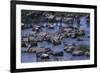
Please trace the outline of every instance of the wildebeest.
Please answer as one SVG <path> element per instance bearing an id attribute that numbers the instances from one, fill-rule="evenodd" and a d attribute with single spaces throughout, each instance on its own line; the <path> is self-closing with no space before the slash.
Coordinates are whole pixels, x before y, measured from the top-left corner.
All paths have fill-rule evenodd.
<path id="1" fill-rule="evenodd" d="M 50 59 L 50 57 L 47 53 L 41 52 L 40 53 L 36 53 L 36 55 L 37 61 L 42 60 L 40 61 L 44 60 L 43 61 Z"/>
<path id="2" fill-rule="evenodd" d="M 59 36 L 56 35 L 56 36 L 51 37 L 51 43 L 55 44 L 53 45 L 57 45 L 61 44 L 61 40 Z"/>
<path id="3" fill-rule="evenodd" d="M 21 41 L 21 47 L 27 47 L 26 43 L 27 45 L 27 43 L 23 41 Z"/>
<path id="4" fill-rule="evenodd" d="M 61 52 L 54 52 L 53 56 L 63 56 L 64 55 L 63 51 L 59 51 Z"/>
<path id="5" fill-rule="evenodd" d="M 75 50 L 77 51 L 73 51 L 72 54 L 74 56 L 80 56 L 84 55 L 84 52 L 80 50 Z"/>
<path id="6" fill-rule="evenodd" d="M 48 27 L 50 29 L 54 29 L 54 25 L 53 24 L 49 24 Z"/>
<path id="7" fill-rule="evenodd" d="M 47 55 L 52 55 L 53 54 L 53 50 L 49 48 L 45 48 L 45 53 L 49 54 Z"/>
<path id="8" fill-rule="evenodd" d="M 64 51 L 68 52 L 66 53 L 70 53 L 75 49 L 75 45 L 73 44 L 69 44 L 68 46 L 68 44 L 64 46 Z"/>
<path id="9" fill-rule="evenodd" d="M 85 56 L 90 57 L 90 52 L 88 51 L 84 53 Z"/>
<path id="10" fill-rule="evenodd" d="M 42 53 L 41 55 L 41 59 L 49 59 L 50 58 L 48 54 L 46 53 Z"/>
<path id="11" fill-rule="evenodd" d="M 23 47 L 27 47 L 28 41 L 28 39 L 25 35 L 23 38 L 22 36 L 21 43 L 22 48 Z"/>
<path id="12" fill-rule="evenodd" d="M 38 26 L 34 25 L 32 29 L 32 31 L 36 31 L 37 33 L 41 31 L 42 31 L 41 26 Z"/>

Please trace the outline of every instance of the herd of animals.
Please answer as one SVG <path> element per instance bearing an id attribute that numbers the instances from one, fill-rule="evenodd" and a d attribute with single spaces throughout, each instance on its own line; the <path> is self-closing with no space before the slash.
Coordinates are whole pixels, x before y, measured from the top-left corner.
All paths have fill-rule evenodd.
<path id="1" fill-rule="evenodd" d="M 50 61 L 51 57 L 53 60 L 54 61 L 58 61 L 63 60 L 64 52 L 67 53 L 71 53 L 73 57 L 74 56 L 83 56 L 90 57 L 90 50 L 89 45 L 79 44 L 81 45 L 76 45 L 76 43 L 73 43 L 69 44 L 71 43 L 62 42 L 62 39 L 66 38 L 65 39 L 71 38 L 72 39 L 77 39 L 77 41 L 83 41 L 82 37 L 84 37 L 86 35 L 84 30 L 79 27 L 80 21 L 81 20 L 76 19 L 77 21 L 77 27 L 73 26 L 73 20 L 69 20 L 68 21 L 68 23 L 65 23 L 66 26 L 59 25 L 51 23 L 49 23 L 49 22 L 44 25 L 45 24 L 40 24 L 38 25 L 33 23 L 33 24 L 30 25 L 32 26 L 25 25 L 25 24 L 21 26 L 22 31 L 29 29 L 31 29 L 31 30 L 28 35 L 22 35 L 21 38 L 21 52 L 24 53 L 35 53 L 36 55 L 37 62 L 46 61 Z M 55 46 L 57 46 L 63 44 L 63 48 L 62 49 L 61 47 L 62 51 L 54 51 L 52 46 L 52 49 L 48 47 L 49 48 L 45 47 L 38 47 L 38 43 L 43 43 L 43 41 L 47 42 L 49 45 L 49 43 Z M 55 30 L 53 29 L 58 28 L 57 31 L 55 31 L 51 33 L 46 30 Z M 89 34 L 87 37 L 88 38 L 90 38 Z M 87 17 L 87 23 L 88 21 L 88 15 Z M 44 30 L 45 28 L 45 32 Z M 70 21 L 70 24 L 69 22 Z"/>

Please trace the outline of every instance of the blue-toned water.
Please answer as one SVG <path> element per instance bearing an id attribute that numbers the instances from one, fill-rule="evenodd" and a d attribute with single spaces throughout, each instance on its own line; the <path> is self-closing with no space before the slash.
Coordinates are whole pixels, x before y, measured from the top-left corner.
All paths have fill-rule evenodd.
<path id="1" fill-rule="evenodd" d="M 89 46 L 90 42 L 90 38 L 89 40 L 88 36 L 90 33 L 90 29 L 91 28 L 87 27 L 86 21 L 86 17 L 82 17 L 81 19 L 80 17 L 80 29 L 81 27 L 84 31 L 85 29 L 85 34 L 86 34 L 82 39 L 84 40 L 82 41 L 77 41 L 77 39 L 67 38 L 68 39 L 64 38 L 65 39 L 61 40 L 61 45 L 54 46 L 52 43 L 48 43 L 45 41 L 41 42 L 43 43 L 38 43 L 38 46 L 36 47 L 40 47 L 51 48 L 53 51 L 58 52 L 56 51 L 60 52 L 58 51 L 63 51 L 64 46 L 63 43 L 64 42 L 68 43 L 71 44 L 69 43 L 83 44 L 88 44 Z M 36 54 L 34 53 L 21 53 L 21 62 L 23 63 L 32 62 L 36 62 Z M 63 60 L 65 61 L 70 60 L 82 60 L 89 59 L 89 57 L 83 56 L 72 56 L 72 54 L 70 53 L 66 53 L 64 52 Z M 59 27 L 55 26 L 53 30 L 51 29 L 43 28 L 42 31 L 45 31 L 51 34 L 52 34 L 59 30 Z M 22 29 L 22 35 L 28 35 L 32 29 L 27 29 L 23 31 Z M 74 25 L 78 24 L 74 21 L 74 24 L 72 25 Z M 62 22 L 63 26 L 67 26 L 63 23 Z M 60 25 L 60 23 L 57 24 L 58 25 Z M 55 25 L 56 25 L 56 23 L 54 23 Z"/>

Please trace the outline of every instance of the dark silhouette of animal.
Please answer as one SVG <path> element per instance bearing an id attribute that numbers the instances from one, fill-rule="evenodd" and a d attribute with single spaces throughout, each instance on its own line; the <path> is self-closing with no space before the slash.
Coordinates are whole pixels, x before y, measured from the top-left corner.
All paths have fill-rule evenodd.
<path id="1" fill-rule="evenodd" d="M 55 56 L 63 56 L 64 54 L 62 51 L 60 52 L 56 52 L 52 55 Z"/>

